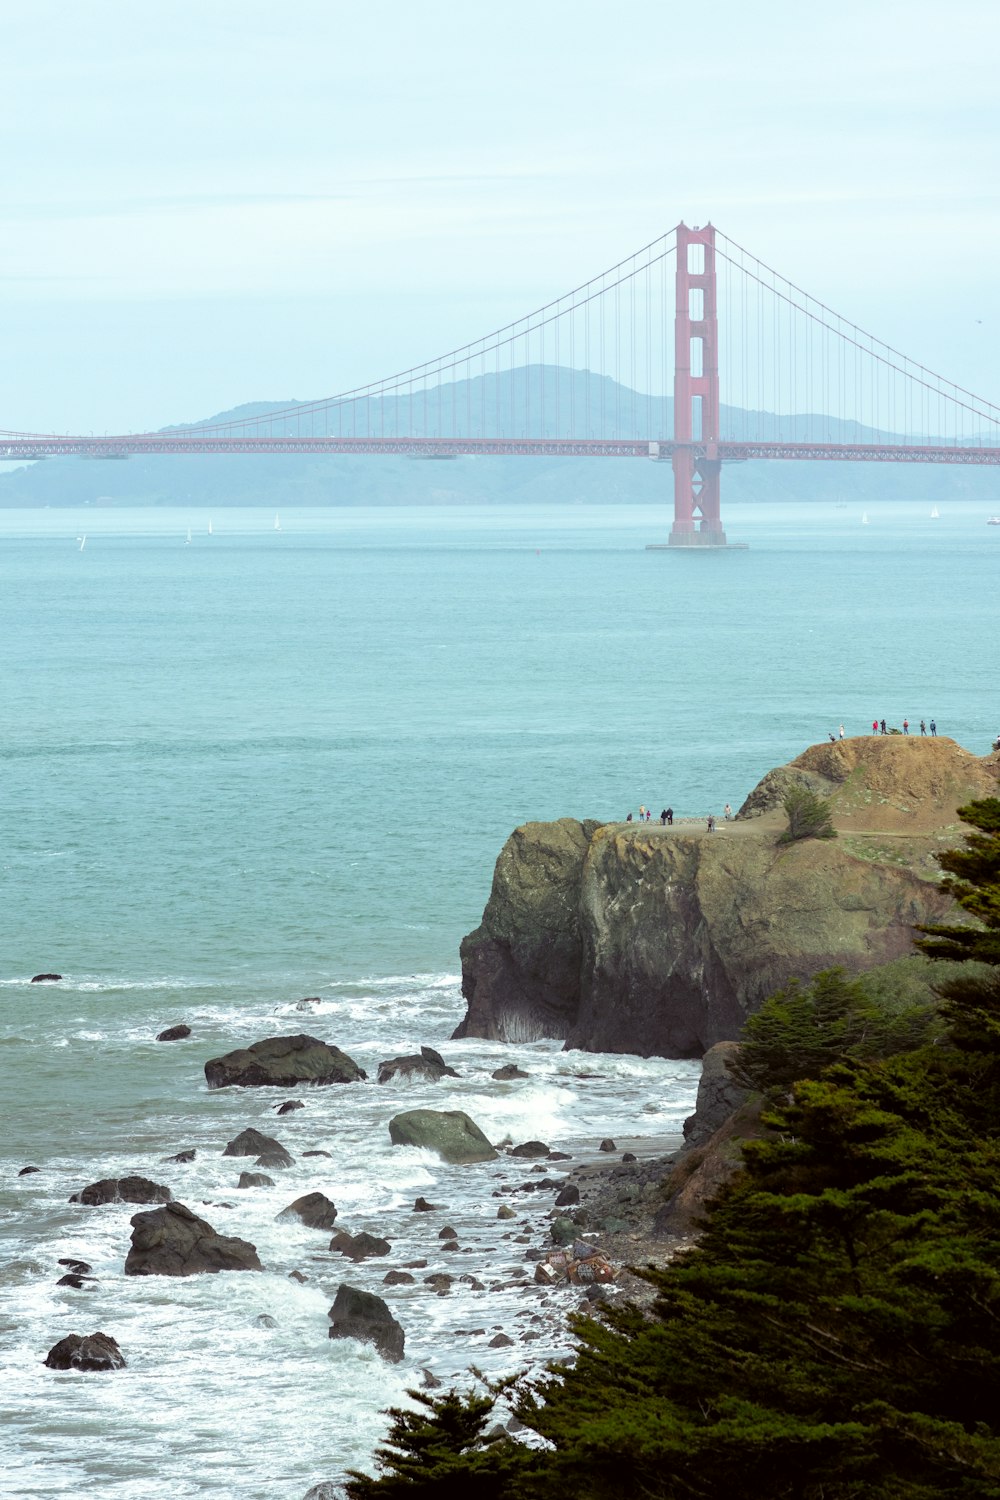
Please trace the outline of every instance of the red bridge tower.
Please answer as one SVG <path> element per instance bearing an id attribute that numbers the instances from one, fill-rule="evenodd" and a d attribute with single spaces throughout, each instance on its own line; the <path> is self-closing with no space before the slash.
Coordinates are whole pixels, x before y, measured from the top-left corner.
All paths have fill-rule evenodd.
<path id="1" fill-rule="evenodd" d="M 682 222 L 677 228 L 674 409 L 674 520 L 669 539 L 669 546 L 727 546 L 720 516 L 720 434 L 717 293 L 714 226 L 691 229 Z"/>

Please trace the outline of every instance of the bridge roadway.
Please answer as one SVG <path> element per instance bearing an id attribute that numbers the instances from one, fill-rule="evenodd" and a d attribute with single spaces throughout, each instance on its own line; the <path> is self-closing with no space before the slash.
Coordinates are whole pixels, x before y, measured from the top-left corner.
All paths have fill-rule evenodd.
<path id="1" fill-rule="evenodd" d="M 603 457 L 669 461 L 676 450 L 688 449 L 694 458 L 732 462 L 752 460 L 805 460 L 1000 465 L 1000 446 L 942 445 L 935 446 L 882 443 L 806 443 L 778 441 L 728 441 L 682 444 L 669 439 L 653 441 L 628 438 L 574 439 L 341 436 L 226 436 L 215 433 L 200 438 L 196 432 L 101 436 L 67 436 L 28 434 L 0 435 L 0 460 L 26 461 L 69 456 L 95 460 L 114 460 L 143 455 L 394 455 L 420 459 L 444 459 L 469 456 Z"/>

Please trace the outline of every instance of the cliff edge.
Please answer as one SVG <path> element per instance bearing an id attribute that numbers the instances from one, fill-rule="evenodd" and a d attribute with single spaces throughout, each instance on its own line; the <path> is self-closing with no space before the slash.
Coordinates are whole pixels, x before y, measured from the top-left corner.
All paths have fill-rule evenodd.
<path id="1" fill-rule="evenodd" d="M 570 1048 L 679 1057 L 700 1057 L 712 1044 L 737 1038 L 745 1017 L 790 976 L 805 978 L 835 963 L 854 973 L 909 953 L 915 925 L 941 919 L 952 904 L 940 888 L 936 853 L 959 842 L 963 830 L 955 809 L 970 799 L 999 794 L 1000 754 L 977 758 L 948 738 L 858 737 L 812 747 L 787 765 L 768 773 L 745 801 L 736 819 L 709 833 L 700 825 L 600 824 L 569 819 L 524 825 L 511 836 L 499 857 L 481 926 L 461 943 L 463 990 L 469 1010 L 454 1034 L 518 1042 L 557 1036 Z M 829 798 L 837 839 L 777 845 L 785 821 L 780 802 L 789 783 L 799 783 Z"/>

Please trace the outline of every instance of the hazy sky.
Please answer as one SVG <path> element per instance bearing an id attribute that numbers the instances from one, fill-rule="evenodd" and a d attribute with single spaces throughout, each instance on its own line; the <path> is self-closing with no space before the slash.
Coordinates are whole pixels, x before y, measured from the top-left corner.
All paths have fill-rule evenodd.
<path id="1" fill-rule="evenodd" d="M 757 0 L 635 0 L 624 6 L 585 0 L 405 0 L 268 0 L 34 0 L 3 8 L 0 103 L 0 428 L 69 431 L 136 430 L 204 416 L 247 400 L 318 397 L 382 375 L 484 333 L 577 284 L 678 222 L 714 222 L 809 291 L 914 357 L 1000 402 L 1000 0 Z"/>

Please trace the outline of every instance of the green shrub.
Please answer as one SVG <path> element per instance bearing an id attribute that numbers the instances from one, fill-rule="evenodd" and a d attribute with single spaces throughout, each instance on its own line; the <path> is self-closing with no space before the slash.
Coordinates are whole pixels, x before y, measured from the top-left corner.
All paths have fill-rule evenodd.
<path id="1" fill-rule="evenodd" d="M 833 827 L 828 801 L 803 786 L 793 785 L 788 787 L 783 797 L 782 806 L 788 818 L 788 828 L 779 836 L 778 843 L 785 844 L 809 838 L 822 838 L 827 839 L 837 837 Z"/>

